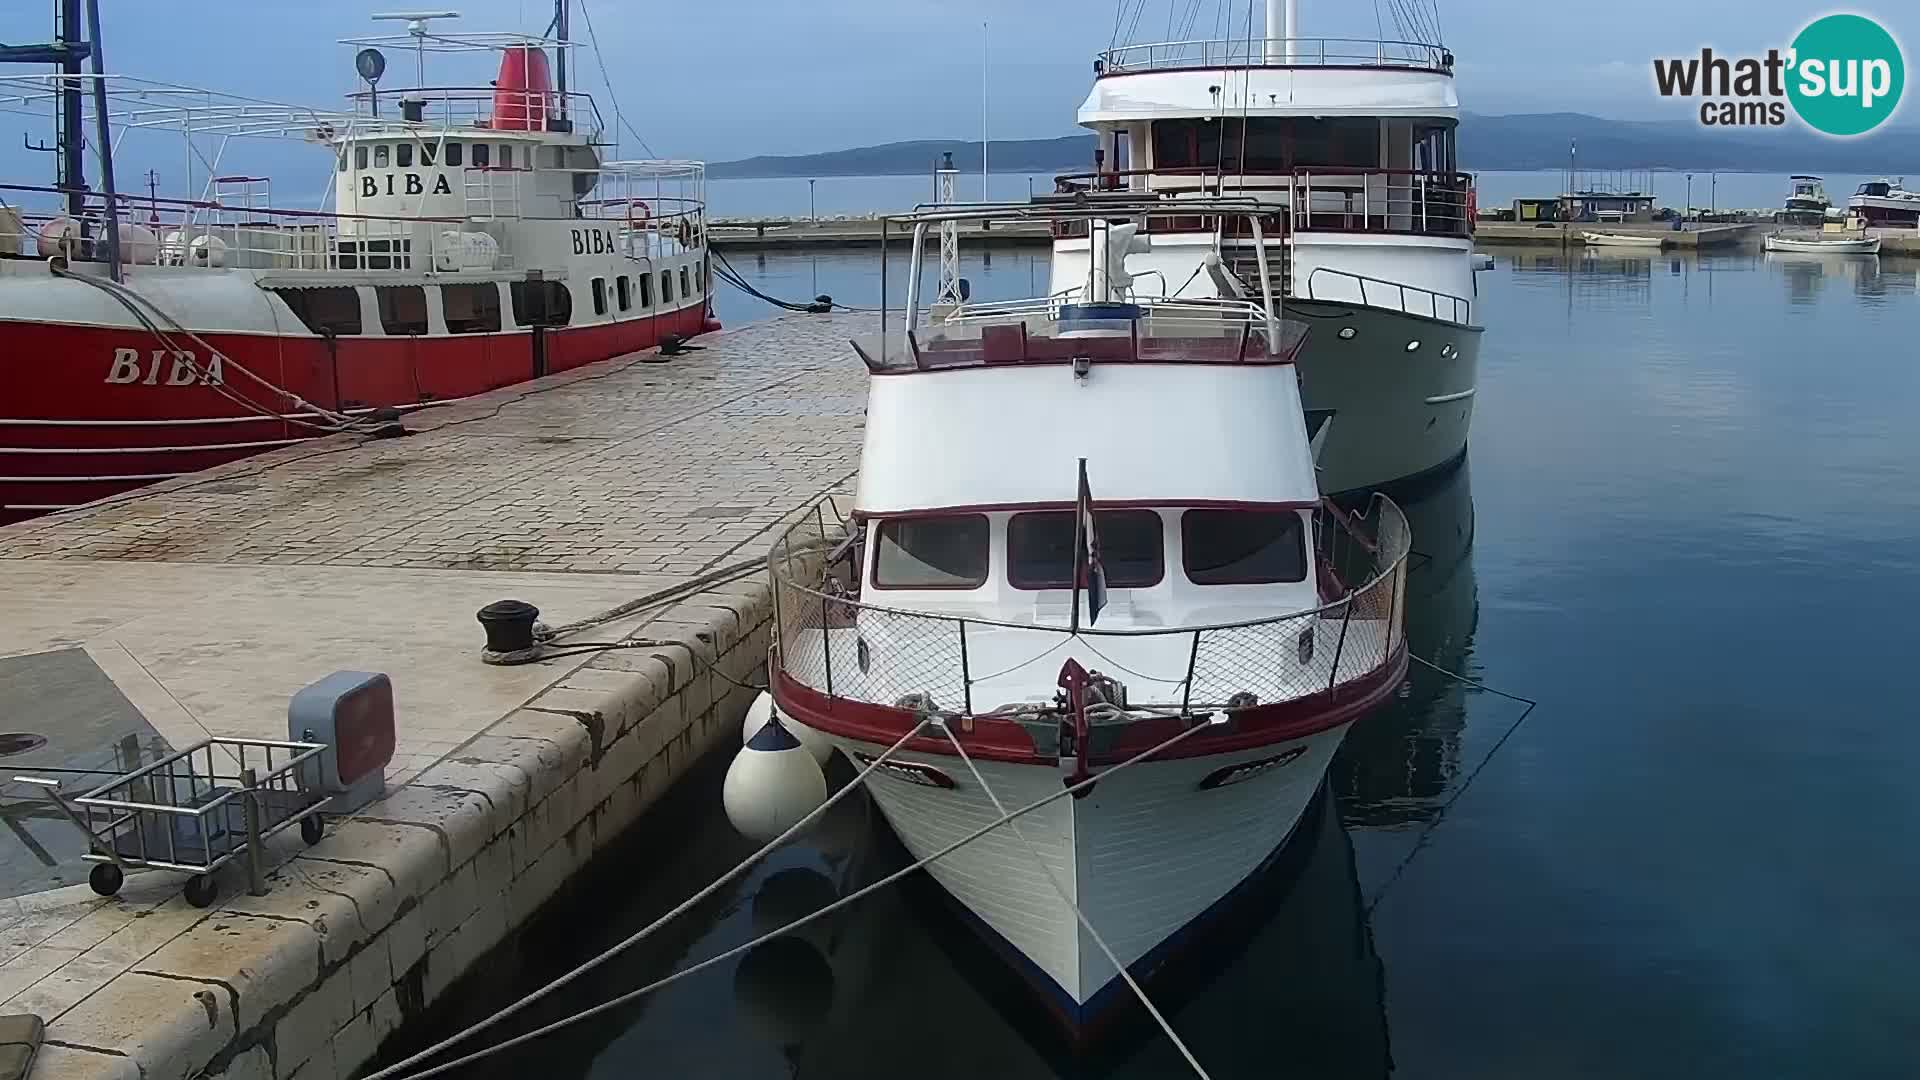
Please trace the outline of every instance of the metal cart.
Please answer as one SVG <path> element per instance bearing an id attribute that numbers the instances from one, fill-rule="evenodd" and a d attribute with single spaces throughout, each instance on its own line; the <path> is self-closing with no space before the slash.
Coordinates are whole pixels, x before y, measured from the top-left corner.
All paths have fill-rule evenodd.
<path id="1" fill-rule="evenodd" d="M 238 854 L 247 856 L 250 890 L 257 896 L 266 892 L 260 842 L 296 821 L 307 844 L 317 843 L 324 831 L 319 809 L 329 796 L 321 785 L 319 756 L 328 748 L 322 743 L 214 738 L 196 744 L 72 798 L 61 795 L 58 781 L 17 775 L 15 781 L 40 786 L 63 813 L 88 836 L 92 850 L 83 858 L 98 863 L 89 874 L 89 886 L 102 897 L 117 894 L 128 868 L 160 868 L 193 874 L 185 889 L 185 898 L 198 908 L 210 905 L 218 892 L 213 874 Z"/>

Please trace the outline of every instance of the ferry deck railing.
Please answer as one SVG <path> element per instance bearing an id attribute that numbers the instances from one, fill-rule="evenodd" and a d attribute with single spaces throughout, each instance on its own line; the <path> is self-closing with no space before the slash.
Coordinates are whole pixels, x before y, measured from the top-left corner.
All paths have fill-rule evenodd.
<path id="1" fill-rule="evenodd" d="M 1387 68 L 1420 70 L 1452 74 L 1453 54 L 1442 45 L 1420 42 L 1355 38 L 1304 38 L 1202 39 L 1130 44 L 1101 51 L 1095 61 L 1095 74 L 1122 74 L 1155 71 L 1258 67 L 1343 68 Z"/>
<path id="2" fill-rule="evenodd" d="M 359 91 L 347 95 L 353 107 L 355 133 L 402 127 L 448 137 L 477 136 L 488 132 L 555 131 L 569 127 L 598 141 L 605 127 L 591 94 L 570 91 L 563 96 L 556 90 L 503 90 L 493 87 L 453 86 L 387 87 L 376 91 Z"/>
<path id="3" fill-rule="evenodd" d="M 1398 661 L 1404 649 L 1405 586 L 1411 533 L 1402 510 L 1390 500 L 1377 494 L 1364 515 L 1355 516 L 1328 502 L 1316 516 L 1314 535 L 1323 605 L 1263 619 L 1211 625 L 1105 629 L 1082 625 L 1076 633 L 1089 643 L 1088 656 L 1123 651 L 1128 640 L 1172 642 L 1155 654 L 1185 657 L 1179 668 L 1148 679 L 1114 670 L 1137 704 L 1192 714 L 1331 694 Z M 1006 674 L 978 652 L 987 635 L 1032 635 L 1033 643 L 1020 651 L 1039 656 L 1073 636 L 1068 627 L 901 609 L 868 602 L 862 596 L 862 522 L 841 518 L 839 505 L 829 498 L 801 515 L 776 541 L 769 555 L 779 645 L 773 663 L 777 673 L 832 700 L 977 716 L 1001 710 L 1008 702 L 980 698 L 984 685 Z M 1035 687 L 1051 686 L 1052 672 L 1038 672 Z"/>
<path id="4" fill-rule="evenodd" d="M 1298 292 L 1299 298 L 1316 301 L 1350 303 L 1403 312 L 1463 326 L 1472 325 L 1472 301 L 1459 296 L 1328 267 L 1316 267 L 1307 275 L 1304 288 Z"/>

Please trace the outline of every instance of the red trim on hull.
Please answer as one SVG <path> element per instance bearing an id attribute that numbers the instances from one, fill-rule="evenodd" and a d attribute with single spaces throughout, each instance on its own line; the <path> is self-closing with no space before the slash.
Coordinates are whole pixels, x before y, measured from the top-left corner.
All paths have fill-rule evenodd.
<path id="1" fill-rule="evenodd" d="M 160 478 L 190 473 L 326 433 L 279 417 L 291 410 L 287 400 L 234 370 L 223 370 L 223 394 L 175 365 L 142 330 L 0 320 L 0 334 L 7 341 L 9 394 L 0 414 L 0 524 L 32 517 L 50 507 L 75 505 L 131 490 Z M 535 378 L 531 332 L 407 338 L 342 337 L 330 344 L 322 337 L 213 332 L 200 335 L 228 361 L 326 409 L 406 407 L 473 396 Z M 547 373 L 558 373 L 657 345 L 663 335 L 695 336 L 707 327 L 705 303 L 653 316 L 547 331 Z M 129 372 L 115 367 L 120 350 L 132 350 L 136 359 L 131 381 L 109 381 Z M 236 396 L 276 418 L 251 417 Z M 196 345 L 196 366 L 208 361 Z"/>
<path id="2" fill-rule="evenodd" d="M 1237 711 L 1219 734 L 1200 734 L 1155 756 L 1156 761 L 1236 752 L 1303 738 L 1350 723 L 1385 701 L 1403 681 L 1409 660 L 1403 643 L 1392 659 L 1374 671 L 1326 691 Z M 843 738 L 886 746 L 908 732 L 919 717 L 911 710 L 832 697 L 811 689 L 776 669 L 772 687 L 779 708 L 806 726 Z M 978 716 L 971 718 L 971 731 L 962 722 L 954 732 L 970 756 L 1006 763 L 1056 767 L 1059 759 L 1040 756 L 1024 728 L 1009 720 Z M 1089 765 L 1113 765 L 1148 749 L 1186 729 L 1180 719 L 1154 716 L 1129 723 L 1113 743 L 1089 758 Z M 910 753 L 958 756 L 942 736 L 911 739 L 903 748 Z"/>

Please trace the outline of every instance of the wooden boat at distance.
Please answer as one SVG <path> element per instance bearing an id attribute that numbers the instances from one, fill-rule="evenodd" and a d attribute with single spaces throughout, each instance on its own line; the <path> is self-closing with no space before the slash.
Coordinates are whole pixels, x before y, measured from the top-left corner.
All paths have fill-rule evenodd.
<path id="1" fill-rule="evenodd" d="M 1667 241 L 1664 236 L 1597 232 L 1582 232 L 1582 239 L 1586 246 L 1652 248 L 1657 249 L 1665 246 Z"/>
<path id="2" fill-rule="evenodd" d="M 1765 237 L 1765 250 L 1771 252 L 1791 252 L 1829 254 L 1878 254 L 1881 242 L 1878 236 L 1820 237 L 1797 237 L 1776 233 Z"/>

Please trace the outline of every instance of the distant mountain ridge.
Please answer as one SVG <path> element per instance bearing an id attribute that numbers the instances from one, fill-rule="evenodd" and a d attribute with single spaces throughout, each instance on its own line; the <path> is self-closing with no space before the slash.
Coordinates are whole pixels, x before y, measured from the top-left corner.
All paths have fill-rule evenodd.
<path id="1" fill-rule="evenodd" d="M 1524 171 L 1566 168 L 1570 140 L 1576 144 L 1580 168 L 1899 174 L 1920 171 L 1920 128 L 1900 127 L 1855 140 L 1834 139 L 1799 129 L 1749 129 L 1734 133 L 1683 124 L 1613 120 L 1575 113 L 1497 115 L 1462 114 L 1460 144 L 1463 167 L 1469 170 Z M 709 164 L 708 172 L 713 178 L 806 177 L 924 174 L 948 151 L 962 172 L 979 172 L 981 146 L 977 140 L 914 140 L 803 155 L 765 155 Z M 1054 138 L 992 141 L 990 163 L 994 172 L 1031 173 L 1082 171 L 1092 169 L 1093 135 L 1085 133 Z"/>

